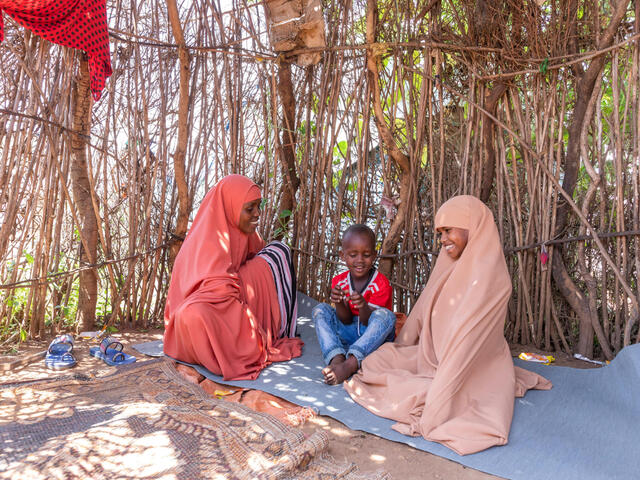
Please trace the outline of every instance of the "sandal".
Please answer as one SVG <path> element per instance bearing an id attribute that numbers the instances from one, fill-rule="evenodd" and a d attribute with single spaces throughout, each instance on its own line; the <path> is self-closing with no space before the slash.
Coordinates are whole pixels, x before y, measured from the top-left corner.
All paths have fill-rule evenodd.
<path id="1" fill-rule="evenodd" d="M 132 363 L 136 361 L 136 357 L 123 353 L 123 344 L 112 337 L 108 336 L 102 340 L 99 347 L 90 347 L 90 355 L 103 360 L 107 365 L 114 366 Z"/>
<path id="2" fill-rule="evenodd" d="M 45 365 L 47 368 L 56 370 L 70 368 L 76 365 L 76 360 L 72 354 L 73 346 L 73 336 L 69 334 L 62 334 L 53 339 L 48 348 L 45 358 Z"/>

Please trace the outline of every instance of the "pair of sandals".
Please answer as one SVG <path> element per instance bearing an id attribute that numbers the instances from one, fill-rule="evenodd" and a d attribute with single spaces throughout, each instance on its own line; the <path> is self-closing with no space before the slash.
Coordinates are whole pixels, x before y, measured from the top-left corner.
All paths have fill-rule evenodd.
<path id="1" fill-rule="evenodd" d="M 73 336 L 69 334 L 64 334 L 56 337 L 50 344 L 45 357 L 45 364 L 47 368 L 57 370 L 70 368 L 75 366 L 78 363 L 72 353 L 74 342 Z M 109 336 L 102 340 L 99 347 L 95 346 L 90 348 L 90 355 L 103 360 L 107 365 L 114 366 L 132 363 L 136 361 L 136 357 L 123 353 L 123 344 Z"/>

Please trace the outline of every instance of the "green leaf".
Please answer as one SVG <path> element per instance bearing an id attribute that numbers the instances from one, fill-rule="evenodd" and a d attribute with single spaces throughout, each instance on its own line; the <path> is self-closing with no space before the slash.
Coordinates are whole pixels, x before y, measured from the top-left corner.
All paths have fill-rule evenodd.
<path id="1" fill-rule="evenodd" d="M 26 259 L 29 264 L 33 264 L 34 262 L 34 257 L 30 254 L 26 252 L 24 252 L 25 257 Z"/>
<path id="2" fill-rule="evenodd" d="M 543 75 L 547 73 L 548 69 L 549 62 L 549 58 L 548 57 L 544 59 L 540 66 L 540 71 Z"/>
<path id="3" fill-rule="evenodd" d="M 292 213 L 291 210 L 286 209 L 282 211 L 281 211 L 279 215 L 279 218 L 283 218 L 291 216 Z"/>
<path id="4" fill-rule="evenodd" d="M 256 153 L 257 153 L 261 152 L 265 150 L 265 148 L 262 144 L 262 146 L 259 146 L 256 151 Z"/>
<path id="5" fill-rule="evenodd" d="M 118 332 L 118 328 L 114 326 L 108 326 L 106 329 L 107 333 L 111 334 L 112 333 Z"/>
<path id="6" fill-rule="evenodd" d="M 421 158 L 421 168 L 426 168 L 426 165 L 427 167 L 429 157 L 428 152 L 428 147 L 424 146 L 426 147 L 423 147 Z"/>
<path id="7" fill-rule="evenodd" d="M 28 333 L 27 332 L 27 331 L 21 328 L 20 331 L 20 336 L 21 342 L 22 342 L 26 341 Z"/>

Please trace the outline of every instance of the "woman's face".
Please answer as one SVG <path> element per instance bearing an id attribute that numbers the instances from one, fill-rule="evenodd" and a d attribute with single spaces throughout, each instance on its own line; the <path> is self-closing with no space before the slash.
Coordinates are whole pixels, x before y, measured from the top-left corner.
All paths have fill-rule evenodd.
<path id="1" fill-rule="evenodd" d="M 455 227 L 443 227 L 436 229 L 441 234 L 440 241 L 446 252 L 452 259 L 456 260 L 460 257 L 466 246 L 468 241 L 468 231 L 469 230 Z"/>
<path id="2" fill-rule="evenodd" d="M 250 234 L 255 232 L 257 228 L 260 215 L 260 207 L 261 199 L 257 199 L 255 200 L 244 204 L 241 210 L 238 227 L 243 233 Z"/>

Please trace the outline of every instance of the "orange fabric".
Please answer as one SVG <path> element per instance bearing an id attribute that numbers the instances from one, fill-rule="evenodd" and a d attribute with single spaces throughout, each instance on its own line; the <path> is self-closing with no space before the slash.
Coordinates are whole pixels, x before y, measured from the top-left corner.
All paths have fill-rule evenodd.
<path id="1" fill-rule="evenodd" d="M 452 260 L 442 248 L 431 276 L 395 342 L 385 344 L 364 359 L 361 370 L 344 386 L 354 400 L 374 413 L 397 421 L 393 428 L 406 435 L 421 435 L 428 440 L 441 443 L 462 455 L 477 452 L 492 446 L 507 444 L 516 393 L 522 394 L 529 388 L 550 389 L 550 382 L 536 374 L 514 367 L 508 346 L 502 331 L 512 286 L 492 212 L 480 200 L 471 196 L 458 196 L 447 201 L 436 214 L 435 228 L 447 226 L 469 229 L 468 245 L 457 260 Z"/>
<path id="2" fill-rule="evenodd" d="M 407 317 L 404 313 L 400 312 L 394 312 L 394 313 L 396 317 L 395 332 L 395 333 L 396 338 L 399 334 L 406 321 Z"/>
<path id="3" fill-rule="evenodd" d="M 300 406 L 278 397 L 260 390 L 243 389 L 239 387 L 220 384 L 202 376 L 192 367 L 186 365 L 175 363 L 177 370 L 187 381 L 197 384 L 211 397 L 237 403 L 241 403 L 255 411 L 271 414 L 286 424 L 293 426 L 302 425 L 307 419 L 316 417 L 317 413 L 312 408 Z"/>
<path id="4" fill-rule="evenodd" d="M 265 245 L 257 232 L 247 236 L 238 227 L 242 206 L 246 203 L 260 198 L 260 190 L 252 181 L 242 175 L 231 175 L 224 178 L 209 191 L 202 203 L 174 264 L 165 309 L 164 353 L 176 359 L 201 365 L 226 379 L 255 379 L 261 370 L 271 362 L 288 360 L 302 354 L 302 341 L 297 338 L 274 338 L 279 330 L 280 316 L 276 289 L 270 268 L 264 259 L 254 256 Z"/>
<path id="5" fill-rule="evenodd" d="M 293 426 L 299 426 L 305 423 L 307 419 L 317 417 L 316 413 L 312 408 L 300 406 L 263 391 L 259 390 L 247 390 L 242 392 L 223 397 L 226 400 L 240 403 L 250 408 L 255 411 L 265 413 L 272 415 L 284 423 Z"/>

